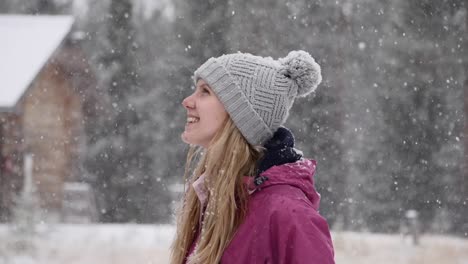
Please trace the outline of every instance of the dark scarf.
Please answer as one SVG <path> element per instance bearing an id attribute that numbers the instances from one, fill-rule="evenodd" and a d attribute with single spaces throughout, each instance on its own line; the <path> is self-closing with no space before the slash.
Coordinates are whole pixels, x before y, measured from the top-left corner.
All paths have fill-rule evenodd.
<path id="1" fill-rule="evenodd" d="M 254 181 L 257 186 L 263 183 L 268 178 L 259 175 L 263 172 L 274 166 L 295 162 L 302 158 L 302 154 L 298 153 L 294 148 L 294 137 L 291 131 L 284 127 L 279 127 L 271 139 L 264 144 L 265 151 L 262 159 L 258 162 L 257 169 L 257 175 Z"/>

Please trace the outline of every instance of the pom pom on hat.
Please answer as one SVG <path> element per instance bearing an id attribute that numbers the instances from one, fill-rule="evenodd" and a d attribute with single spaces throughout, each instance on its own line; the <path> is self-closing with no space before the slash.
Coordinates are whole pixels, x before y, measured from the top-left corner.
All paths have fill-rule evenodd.
<path id="1" fill-rule="evenodd" d="M 301 50 L 297 51 L 292 51 L 285 57 L 278 60 L 282 66 L 282 73 L 290 78 L 296 82 L 297 86 L 297 96 L 303 97 L 313 92 L 322 81 L 321 70 L 320 66 L 316 63 L 313 57 L 307 52 Z"/>

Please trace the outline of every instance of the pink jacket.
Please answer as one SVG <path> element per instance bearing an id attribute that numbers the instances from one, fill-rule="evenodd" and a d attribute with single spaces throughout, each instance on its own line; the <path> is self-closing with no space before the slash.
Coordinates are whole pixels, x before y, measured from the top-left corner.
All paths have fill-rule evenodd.
<path id="1" fill-rule="evenodd" d="M 225 250 L 221 263 L 226 264 L 236 263 L 283 264 L 303 263 L 316 264 L 334 264 L 334 251 L 327 221 L 318 212 L 320 196 L 315 190 L 313 177 L 317 163 L 313 160 L 302 159 L 296 162 L 273 166 L 260 175 L 269 178 L 250 195 L 248 214 L 245 220 L 238 229 L 233 239 Z"/>
<path id="2" fill-rule="evenodd" d="M 320 195 L 315 191 L 313 177 L 316 165 L 314 160 L 302 159 L 294 163 L 289 163 L 278 166 L 274 166 L 260 175 L 268 177 L 267 181 L 261 185 L 261 189 L 253 193 L 249 202 L 249 212 L 245 221 L 239 228 L 236 234 L 224 253 L 221 263 L 225 264 L 232 263 L 296 263 L 325 264 L 334 263 L 334 255 L 333 246 L 327 222 L 318 212 Z"/>

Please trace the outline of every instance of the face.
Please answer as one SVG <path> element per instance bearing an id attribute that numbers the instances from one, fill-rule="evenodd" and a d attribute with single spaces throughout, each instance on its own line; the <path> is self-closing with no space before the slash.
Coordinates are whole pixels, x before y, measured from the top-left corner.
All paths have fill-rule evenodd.
<path id="1" fill-rule="evenodd" d="M 194 93 L 183 100 L 182 104 L 187 111 L 187 122 L 185 126 L 185 129 L 181 136 L 182 139 L 185 143 L 197 145 L 207 148 L 211 140 L 219 129 L 220 129 L 224 121 L 228 116 L 222 104 L 206 82 L 200 79 L 197 83 Z"/>

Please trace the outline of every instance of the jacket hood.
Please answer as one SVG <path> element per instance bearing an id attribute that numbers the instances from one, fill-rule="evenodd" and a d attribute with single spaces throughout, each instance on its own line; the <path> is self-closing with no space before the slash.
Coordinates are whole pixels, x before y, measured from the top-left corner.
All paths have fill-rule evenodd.
<path id="1" fill-rule="evenodd" d="M 290 130 L 283 126 L 280 126 L 269 141 L 265 143 L 264 147 L 265 149 L 264 155 L 257 165 L 258 168 L 257 175 L 259 175 L 273 166 L 283 165 L 281 164 L 296 162 L 302 158 L 302 152 L 294 148 L 295 142 L 294 135 Z"/>
<path id="2" fill-rule="evenodd" d="M 314 181 L 314 176 L 316 169 L 316 160 L 301 159 L 293 163 L 288 163 L 277 166 L 273 166 L 260 175 L 269 179 L 267 180 L 257 187 L 257 191 L 261 191 L 272 186 L 281 185 L 288 185 L 300 189 L 312 204 L 315 210 L 318 210 L 320 201 L 320 194 L 316 191 Z"/>
<path id="3" fill-rule="evenodd" d="M 266 150 L 262 159 L 258 164 L 258 173 L 254 180 L 254 185 L 249 185 L 251 191 L 260 191 L 261 189 L 276 185 L 289 185 L 300 189 L 311 202 L 317 211 L 320 197 L 314 186 L 314 177 L 316 166 L 316 160 L 302 159 L 302 152 L 294 148 L 295 142 L 293 133 L 282 125 L 274 134 L 274 135 L 264 146 Z"/>

